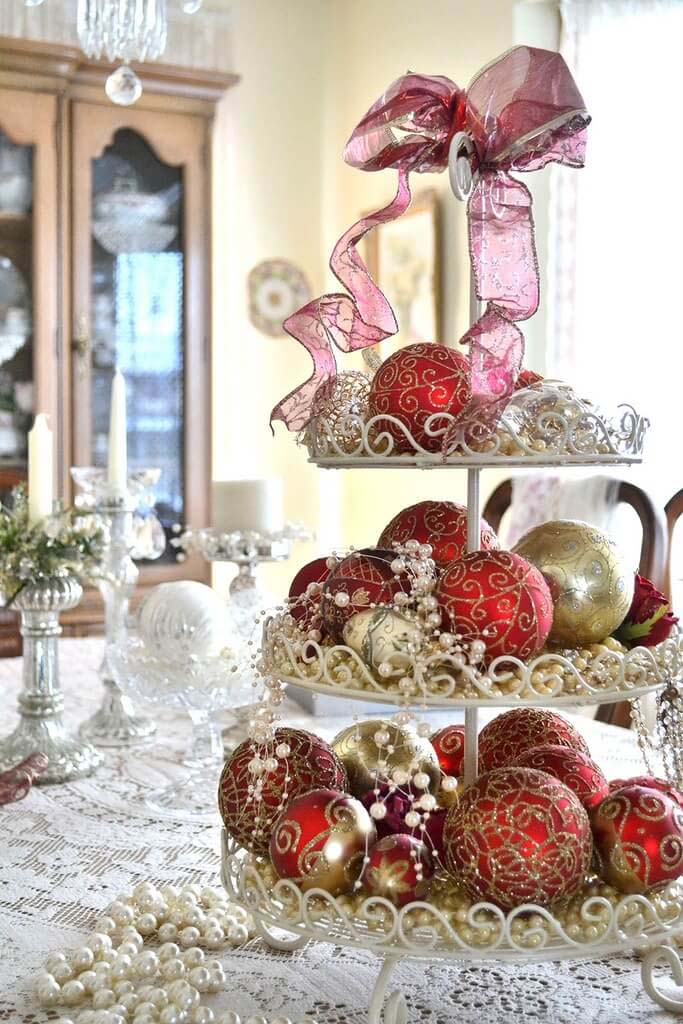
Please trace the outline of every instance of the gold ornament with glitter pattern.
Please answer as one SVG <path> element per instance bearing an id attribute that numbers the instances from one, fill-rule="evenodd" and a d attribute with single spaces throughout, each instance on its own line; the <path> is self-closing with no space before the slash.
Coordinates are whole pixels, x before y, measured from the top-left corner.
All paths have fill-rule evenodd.
<path id="1" fill-rule="evenodd" d="M 345 767 L 349 782 L 349 790 L 356 796 L 361 796 L 380 783 L 389 781 L 397 770 L 407 773 L 408 778 L 418 772 L 428 774 L 430 792 L 435 793 L 439 785 L 440 769 L 436 752 L 428 740 L 392 722 L 381 720 L 372 720 L 354 724 L 342 730 L 333 740 L 331 746 Z"/>
<path id="2" fill-rule="evenodd" d="M 549 584 L 554 603 L 553 623 L 549 637 L 549 641 L 571 647 L 603 641 L 622 622 L 629 609 L 633 595 L 634 575 L 628 571 L 613 541 L 602 531 L 587 523 L 571 520 L 558 520 L 535 527 L 522 537 L 512 550 L 540 569 Z"/>
<path id="3" fill-rule="evenodd" d="M 330 445 L 330 436 L 343 453 L 352 454 L 358 450 L 361 443 L 363 426 L 362 422 L 366 418 L 371 381 L 369 376 L 359 371 L 344 371 L 319 387 L 314 397 L 313 412 L 310 429 L 316 432 L 315 445 L 317 450 L 327 450 Z"/>

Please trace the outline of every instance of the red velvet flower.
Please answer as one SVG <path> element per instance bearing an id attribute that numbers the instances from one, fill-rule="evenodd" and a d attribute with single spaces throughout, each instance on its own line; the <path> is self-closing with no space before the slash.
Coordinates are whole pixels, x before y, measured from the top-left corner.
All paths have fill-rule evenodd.
<path id="1" fill-rule="evenodd" d="M 665 596 L 655 588 L 651 581 L 637 573 L 633 600 L 628 614 L 613 636 L 628 647 L 643 646 L 649 647 L 661 643 L 669 637 L 673 627 L 679 620 L 673 613 L 669 602 Z"/>

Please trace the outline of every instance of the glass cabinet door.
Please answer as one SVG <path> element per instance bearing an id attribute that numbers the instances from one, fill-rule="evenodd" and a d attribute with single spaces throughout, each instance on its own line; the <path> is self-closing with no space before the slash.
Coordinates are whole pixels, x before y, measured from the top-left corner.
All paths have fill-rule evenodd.
<path id="1" fill-rule="evenodd" d="M 32 294 L 33 204 L 33 145 L 16 144 L 0 127 L 0 467 L 23 468 L 26 458 L 26 436 L 33 408 Z"/>
<path id="2" fill-rule="evenodd" d="M 160 162 L 142 137 L 129 129 L 122 129 L 93 165 L 91 265 L 91 402 L 93 463 L 106 465 L 111 381 L 114 369 L 118 367 L 126 377 L 128 405 L 129 463 L 131 468 L 160 467 L 162 471 L 157 491 L 157 512 L 165 526 L 184 521 L 183 439 L 184 329 L 183 319 L 184 245 L 182 234 L 182 178 L 180 170 Z"/>
<path id="3" fill-rule="evenodd" d="M 57 202 L 55 165 L 54 102 L 52 97 L 31 95 L 14 90 L 0 90 L 0 501 L 26 474 L 27 436 L 35 411 L 49 413 L 56 438 L 61 436 L 55 391 L 58 373 L 55 341 L 56 319 L 56 236 L 54 230 Z"/>
<path id="4" fill-rule="evenodd" d="M 79 115 L 87 105 L 76 104 L 75 147 L 81 154 L 74 168 L 77 196 L 74 223 L 75 319 L 74 323 L 76 418 L 74 445 L 79 463 L 106 466 L 111 383 L 114 370 L 120 368 L 127 381 L 129 468 L 159 467 L 162 472 L 156 491 L 156 512 L 169 536 L 174 524 L 196 521 L 187 470 L 188 460 L 188 417 L 190 406 L 186 383 L 195 356 L 196 336 L 188 319 L 189 298 L 187 293 L 197 269 L 188 257 L 187 220 L 187 154 L 173 153 L 174 160 L 165 159 L 157 138 L 165 132 L 163 115 L 148 124 L 149 112 L 124 112 L 92 107 L 91 117 L 100 119 L 84 141 L 87 124 Z M 208 420 L 199 444 L 205 448 L 208 465 Z M 175 550 L 167 546 L 166 563 L 175 561 Z M 201 261 L 201 245 L 195 257 Z M 87 183 L 87 193 L 79 191 Z"/>

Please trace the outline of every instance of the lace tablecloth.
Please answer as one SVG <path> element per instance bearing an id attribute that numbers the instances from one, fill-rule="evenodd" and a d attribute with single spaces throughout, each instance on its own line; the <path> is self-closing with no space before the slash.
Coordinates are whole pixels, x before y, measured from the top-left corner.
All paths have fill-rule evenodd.
<path id="1" fill-rule="evenodd" d="M 141 800 L 145 790 L 177 775 L 189 729 L 181 716 L 166 714 L 159 719 L 159 738 L 154 747 L 128 754 L 108 753 L 103 767 L 91 778 L 71 785 L 35 788 L 23 802 L 0 808 L 0 1021 L 15 1024 L 39 1024 L 59 1018 L 55 1011 L 41 1012 L 30 993 L 31 980 L 50 950 L 78 944 L 104 905 L 142 880 L 218 884 L 219 825 L 198 826 L 176 818 L 152 821 Z M 537 1024 L 668 1024 L 679 1019 L 654 1006 L 642 990 L 638 960 L 619 956 L 608 961 L 521 966 L 452 967 L 403 961 L 393 980 L 408 995 L 410 1024 L 519 1024 L 520 1020 Z M 321 1024 L 364 1024 L 379 961 L 370 954 L 311 943 L 299 952 L 275 954 L 256 940 L 244 948 L 222 955 L 228 979 L 226 994 L 215 997 L 215 1007 L 236 1009 L 239 1013 L 297 1018 L 309 1014 Z M 67 701 L 66 721 L 74 726 L 93 711 L 100 698 L 96 673 L 101 651 L 101 640 L 63 640 L 61 648 L 62 681 Z M 578 722 L 596 757 L 611 778 L 643 770 L 632 734 L 579 717 Z M 0 662 L 0 721 L 3 733 L 13 728 L 21 662 L 10 658 Z M 289 721 L 329 735 L 346 723 L 326 718 L 314 720 L 294 704 L 286 709 Z"/>

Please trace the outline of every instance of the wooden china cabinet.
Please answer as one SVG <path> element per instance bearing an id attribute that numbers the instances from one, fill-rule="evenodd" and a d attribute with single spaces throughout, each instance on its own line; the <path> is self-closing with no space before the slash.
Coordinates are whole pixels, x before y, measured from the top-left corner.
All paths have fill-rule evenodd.
<path id="1" fill-rule="evenodd" d="M 116 365 L 126 374 L 128 396 L 130 468 L 160 466 L 156 512 L 168 535 L 173 523 L 207 523 L 210 462 L 210 146 L 215 105 L 237 76 L 151 63 L 137 69 L 145 87 L 141 99 L 132 107 L 113 106 L 104 93 L 104 82 L 112 67 L 87 61 L 77 49 L 0 37 L 0 492 L 7 492 L 26 472 L 26 434 L 35 411 L 48 412 L 57 442 L 56 492 L 71 497 L 70 465 L 104 465 L 106 458 L 110 383 Z M 140 590 L 171 578 L 207 579 L 207 566 L 196 556 L 178 564 L 172 547 L 158 561 L 141 563 Z M 93 590 L 64 621 L 67 632 L 84 633 L 102 623 L 99 595 Z"/>

